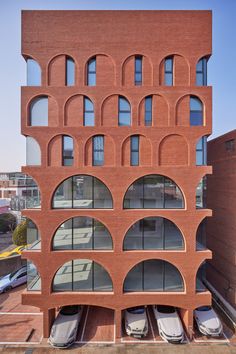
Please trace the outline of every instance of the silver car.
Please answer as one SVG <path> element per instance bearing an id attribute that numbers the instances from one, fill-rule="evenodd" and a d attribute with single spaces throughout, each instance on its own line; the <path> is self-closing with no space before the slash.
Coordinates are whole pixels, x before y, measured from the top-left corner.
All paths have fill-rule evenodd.
<path id="1" fill-rule="evenodd" d="M 215 311 L 213 310 L 211 306 L 202 306 L 194 310 L 194 317 L 196 321 L 199 330 L 202 334 L 213 337 L 222 335 L 223 331 L 223 327 L 221 322 Z"/>
<path id="2" fill-rule="evenodd" d="M 72 345 L 76 341 L 78 328 L 82 315 L 83 307 L 79 305 L 74 305 L 70 306 L 65 306 L 61 308 L 56 318 L 52 327 L 49 339 L 49 343 L 54 347 L 59 348 L 66 348 Z"/>
<path id="3" fill-rule="evenodd" d="M 159 332 L 160 336 L 165 340 L 171 343 L 182 343 L 184 339 L 184 332 L 182 324 L 178 314 L 175 308 L 171 306 L 155 305 L 153 307 L 154 314 L 156 319 Z"/>
<path id="4" fill-rule="evenodd" d="M 125 326 L 126 332 L 128 335 L 132 335 L 139 338 L 144 337 L 147 335 L 148 331 L 148 322 L 146 312 L 146 310 L 144 306 L 137 306 L 139 307 L 134 307 L 126 309 L 125 312 Z"/>
<path id="5" fill-rule="evenodd" d="M 0 293 L 2 293 L 11 290 L 11 289 L 26 283 L 27 281 L 27 267 L 25 266 L 15 271 L 0 278 Z"/>

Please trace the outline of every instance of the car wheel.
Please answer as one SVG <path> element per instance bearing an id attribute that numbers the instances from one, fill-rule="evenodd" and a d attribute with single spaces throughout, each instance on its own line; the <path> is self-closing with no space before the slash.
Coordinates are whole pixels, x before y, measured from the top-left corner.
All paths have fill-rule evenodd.
<path id="1" fill-rule="evenodd" d="M 3 291 L 4 293 L 11 290 L 13 288 L 11 286 L 7 286 Z"/>

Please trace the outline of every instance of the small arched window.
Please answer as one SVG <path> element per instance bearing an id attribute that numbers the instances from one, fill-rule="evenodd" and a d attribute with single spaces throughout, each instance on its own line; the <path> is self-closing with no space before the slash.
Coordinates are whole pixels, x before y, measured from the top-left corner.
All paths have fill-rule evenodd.
<path id="1" fill-rule="evenodd" d="M 190 126 L 202 126 L 203 124 L 203 105 L 201 101 L 198 97 L 194 96 L 190 96 Z"/>
<path id="2" fill-rule="evenodd" d="M 73 59 L 71 57 L 67 56 L 66 59 L 66 84 L 67 86 L 71 86 L 75 85 L 75 63 Z"/>
<path id="3" fill-rule="evenodd" d="M 94 57 L 90 59 L 87 64 L 87 85 L 90 86 L 96 86 L 96 57 Z"/>
<path id="4" fill-rule="evenodd" d="M 207 86 L 207 60 L 208 60 L 205 56 L 198 61 L 198 62 L 196 66 L 196 85 L 199 86 Z"/>
<path id="5" fill-rule="evenodd" d="M 27 290 L 32 291 L 41 291 L 41 278 L 39 273 L 36 267 L 33 262 L 29 261 L 27 261 Z"/>
<path id="6" fill-rule="evenodd" d="M 103 166 L 104 164 L 104 136 L 102 135 L 98 135 L 93 137 L 93 166 Z"/>
<path id="7" fill-rule="evenodd" d="M 88 97 L 84 97 L 84 126 L 94 126 L 95 124 L 94 111 L 94 107 L 93 103 Z"/>
<path id="8" fill-rule="evenodd" d="M 204 176 L 199 183 L 196 190 L 196 208 L 199 209 L 206 208 L 206 202 L 207 182 L 206 176 Z"/>
<path id="9" fill-rule="evenodd" d="M 196 147 L 196 165 L 199 166 L 203 165 L 207 165 L 207 136 L 202 136 L 198 141 Z"/>
<path id="10" fill-rule="evenodd" d="M 48 126 L 48 97 L 46 96 L 42 96 L 34 98 L 30 105 L 30 125 L 33 126 Z"/>
<path id="11" fill-rule="evenodd" d="M 168 56 L 170 57 L 166 57 L 164 63 L 164 69 L 165 85 L 168 86 L 173 86 L 173 56 Z"/>
<path id="12" fill-rule="evenodd" d="M 118 115 L 118 122 L 119 126 L 130 126 L 131 124 L 131 109 L 130 104 L 126 98 L 122 96 L 119 96 L 119 100 Z"/>
<path id="13" fill-rule="evenodd" d="M 145 97 L 145 111 L 144 116 L 145 114 L 144 118 L 145 126 L 152 126 L 152 98 L 154 97 L 150 96 L 146 96 L 148 97 Z"/>
<path id="14" fill-rule="evenodd" d="M 73 138 L 69 137 L 71 136 L 63 135 L 62 138 L 62 165 L 65 166 L 71 166 L 73 165 L 74 155 L 74 147 Z"/>
<path id="15" fill-rule="evenodd" d="M 38 143 L 34 138 L 27 136 L 26 139 L 26 165 L 29 166 L 37 166 L 41 165 L 41 151 L 40 147 Z"/>
<path id="16" fill-rule="evenodd" d="M 142 58 L 143 60 L 142 56 L 138 55 L 136 55 L 135 58 L 135 85 L 138 86 L 142 85 Z"/>
<path id="17" fill-rule="evenodd" d="M 39 64 L 34 59 L 28 58 L 27 61 L 27 86 L 41 86 L 41 69 Z"/>

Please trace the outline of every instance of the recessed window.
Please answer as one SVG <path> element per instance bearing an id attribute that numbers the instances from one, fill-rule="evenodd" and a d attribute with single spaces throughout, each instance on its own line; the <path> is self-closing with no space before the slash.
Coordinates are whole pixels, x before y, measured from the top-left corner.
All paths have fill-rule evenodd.
<path id="1" fill-rule="evenodd" d="M 199 86 L 206 86 L 207 84 L 207 58 L 205 57 L 199 60 L 196 66 L 196 85 Z"/>
<path id="2" fill-rule="evenodd" d="M 36 98 L 31 102 L 30 107 L 30 125 L 33 126 L 48 126 L 48 97 L 46 96 L 41 96 Z"/>
<path id="3" fill-rule="evenodd" d="M 207 137 L 205 136 L 200 138 L 196 146 L 196 165 L 200 166 L 201 165 L 206 165 L 207 163 Z"/>
<path id="4" fill-rule="evenodd" d="M 207 181 L 206 176 L 204 176 L 199 183 L 196 190 L 196 208 L 199 209 L 206 208 L 206 204 L 207 198 L 206 199 L 207 187 Z"/>
<path id="5" fill-rule="evenodd" d="M 104 165 L 104 136 L 100 135 L 101 136 L 94 136 L 93 139 L 93 166 L 100 166 Z"/>
<path id="6" fill-rule="evenodd" d="M 135 84 L 136 86 L 141 85 L 142 85 L 142 56 L 135 56 Z"/>
<path id="7" fill-rule="evenodd" d="M 66 85 L 69 86 L 73 86 L 75 83 L 75 64 L 73 59 L 69 57 L 66 57 Z"/>
<path id="8" fill-rule="evenodd" d="M 149 96 L 145 98 L 145 126 L 151 126 L 152 124 L 152 96 Z"/>
<path id="9" fill-rule="evenodd" d="M 119 113 L 118 111 L 119 118 L 118 116 L 119 122 L 119 126 L 130 126 L 131 124 L 131 110 L 130 105 L 127 99 L 121 96 L 119 96 Z"/>
<path id="10" fill-rule="evenodd" d="M 40 147 L 38 143 L 34 138 L 27 136 L 26 139 L 26 165 L 29 166 L 33 166 L 31 165 L 37 166 L 41 165 L 41 151 Z"/>
<path id="11" fill-rule="evenodd" d="M 28 60 L 27 58 L 27 86 L 41 86 L 41 69 L 38 63 L 33 59 L 29 58 Z"/>
<path id="12" fill-rule="evenodd" d="M 94 107 L 92 101 L 86 97 L 84 99 L 84 126 L 94 126 Z"/>
<path id="13" fill-rule="evenodd" d="M 167 57 L 165 60 L 164 64 L 165 84 L 167 86 L 173 86 L 173 57 Z"/>
<path id="14" fill-rule="evenodd" d="M 90 86 L 96 86 L 96 56 L 88 61 L 87 68 L 87 85 Z"/>
<path id="15" fill-rule="evenodd" d="M 136 136 L 132 136 L 130 139 L 130 165 L 133 166 L 138 166 L 139 164 L 139 137 L 137 134 Z"/>
<path id="16" fill-rule="evenodd" d="M 71 136 L 64 135 L 62 138 L 62 162 L 63 166 L 71 166 L 73 165 L 74 155 L 73 138 L 69 137 Z"/>
<path id="17" fill-rule="evenodd" d="M 203 124 L 203 106 L 201 100 L 195 96 L 190 96 L 190 126 L 202 126 Z"/>
<path id="18" fill-rule="evenodd" d="M 235 150 L 235 139 L 231 139 L 227 141 L 225 141 L 225 150 L 231 152 Z"/>

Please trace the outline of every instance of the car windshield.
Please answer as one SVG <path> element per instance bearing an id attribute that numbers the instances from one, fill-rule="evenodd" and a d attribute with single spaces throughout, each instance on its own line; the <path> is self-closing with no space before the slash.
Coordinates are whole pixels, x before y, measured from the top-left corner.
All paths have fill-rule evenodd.
<path id="1" fill-rule="evenodd" d="M 197 307 L 197 311 L 207 311 L 211 310 L 211 307 L 209 306 L 203 306 L 198 308 Z"/>
<path id="2" fill-rule="evenodd" d="M 128 312 L 134 314 L 143 314 L 145 310 L 144 307 L 135 307 L 127 309 Z"/>
<path id="3" fill-rule="evenodd" d="M 170 306 L 165 306 L 157 305 L 156 307 L 158 312 L 163 313 L 173 313 L 175 312 L 175 308 Z"/>
<path id="4" fill-rule="evenodd" d="M 74 305 L 72 306 L 66 306 L 61 308 L 60 312 L 62 315 L 69 316 L 77 314 L 80 311 L 81 307 L 82 306 Z"/>
<path id="5" fill-rule="evenodd" d="M 20 271 L 18 270 L 15 271 L 10 274 L 10 279 L 11 279 Z"/>

